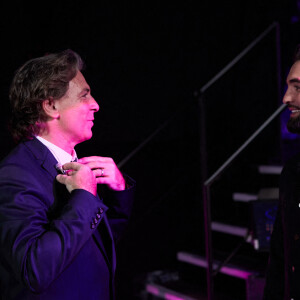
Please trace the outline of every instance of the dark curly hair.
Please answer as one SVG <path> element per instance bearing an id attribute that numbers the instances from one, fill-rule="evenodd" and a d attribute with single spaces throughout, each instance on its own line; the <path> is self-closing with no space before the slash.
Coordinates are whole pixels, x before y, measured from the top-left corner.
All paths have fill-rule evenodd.
<path id="1" fill-rule="evenodd" d="M 299 43 L 296 47 L 296 49 L 294 53 L 294 62 L 298 61 L 299 59 L 300 61 L 300 45 Z"/>
<path id="2" fill-rule="evenodd" d="M 47 99 L 52 100 L 50 101 L 59 99 L 65 95 L 69 87 L 69 83 L 83 67 L 83 62 L 79 55 L 72 50 L 68 49 L 59 53 L 46 55 L 41 57 L 30 60 L 17 70 L 14 77 L 10 88 L 9 95 L 12 115 L 9 127 L 16 142 L 31 139 L 39 133 L 41 124 L 48 119 L 42 107 L 43 101 Z"/>

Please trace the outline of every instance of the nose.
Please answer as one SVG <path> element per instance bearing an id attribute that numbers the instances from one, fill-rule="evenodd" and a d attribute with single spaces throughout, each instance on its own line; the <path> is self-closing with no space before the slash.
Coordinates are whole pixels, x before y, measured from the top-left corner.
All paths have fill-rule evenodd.
<path id="1" fill-rule="evenodd" d="M 287 92 L 286 92 L 283 98 L 282 102 L 285 104 L 287 104 L 289 102 L 289 98 L 287 94 Z"/>
<path id="2" fill-rule="evenodd" d="M 291 93 L 289 88 L 288 88 L 285 93 L 284 97 L 283 98 L 283 103 L 286 104 L 287 104 L 292 101 L 292 93 Z"/>
<path id="3" fill-rule="evenodd" d="M 95 112 L 99 111 L 99 107 L 100 108 L 96 100 L 92 97 L 91 98 L 90 102 L 91 110 L 94 110 Z"/>

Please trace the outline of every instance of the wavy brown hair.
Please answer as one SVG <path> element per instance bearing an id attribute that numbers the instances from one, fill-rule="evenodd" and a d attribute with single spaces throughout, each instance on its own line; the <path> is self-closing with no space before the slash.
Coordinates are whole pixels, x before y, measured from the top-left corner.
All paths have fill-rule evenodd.
<path id="1" fill-rule="evenodd" d="M 294 53 L 294 62 L 298 61 L 299 59 L 300 61 L 300 45 L 299 43 L 296 47 L 296 49 Z"/>
<path id="2" fill-rule="evenodd" d="M 30 60 L 17 70 L 14 77 L 10 88 L 9 95 L 12 115 L 10 123 L 10 127 L 14 140 L 17 142 L 24 140 L 31 139 L 39 133 L 40 125 L 48 119 L 42 107 L 43 101 L 47 99 L 51 100 L 56 100 L 62 98 L 66 93 L 69 87 L 69 83 L 83 67 L 83 62 L 79 55 L 72 50 L 68 49 L 59 53 L 48 55 Z"/>

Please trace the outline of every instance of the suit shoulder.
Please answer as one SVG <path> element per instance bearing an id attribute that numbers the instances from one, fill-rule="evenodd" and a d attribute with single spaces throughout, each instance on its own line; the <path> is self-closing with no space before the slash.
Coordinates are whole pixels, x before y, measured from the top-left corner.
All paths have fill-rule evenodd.
<path id="1" fill-rule="evenodd" d="M 291 169 L 300 168 L 300 153 L 297 154 L 288 159 L 284 166 L 284 169 Z"/>
<path id="2" fill-rule="evenodd" d="M 300 152 L 292 157 L 286 162 L 282 171 L 280 181 L 281 183 L 287 181 L 294 180 L 298 180 L 300 176 Z"/>
<path id="3" fill-rule="evenodd" d="M 5 180 L 9 178 L 22 178 L 26 181 L 31 180 L 32 177 L 36 177 L 41 171 L 41 166 L 50 153 L 48 149 L 41 143 L 36 139 L 32 140 L 18 144 L 0 163 L 0 176 L 1 180 Z"/>
<path id="4" fill-rule="evenodd" d="M 21 143 L 21 144 L 18 145 L 13 149 L 11 151 L 0 163 L 0 170 L 9 166 L 13 166 L 18 167 L 16 166 L 23 167 L 27 165 L 28 165 L 28 160 L 33 160 L 34 156 L 33 155 L 25 145 Z"/>

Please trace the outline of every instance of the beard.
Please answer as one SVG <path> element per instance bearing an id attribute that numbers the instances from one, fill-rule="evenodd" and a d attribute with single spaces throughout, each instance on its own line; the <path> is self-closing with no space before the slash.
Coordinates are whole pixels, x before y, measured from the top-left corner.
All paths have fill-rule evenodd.
<path id="1" fill-rule="evenodd" d="M 296 117 L 290 117 L 290 118 L 287 123 L 287 128 L 289 132 L 293 133 L 300 134 L 300 115 Z"/>

